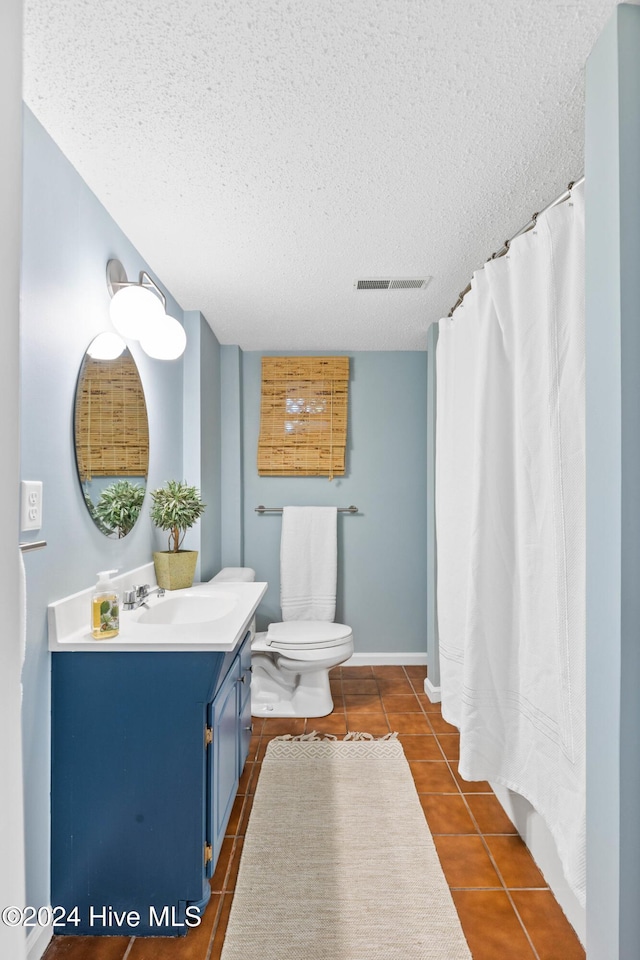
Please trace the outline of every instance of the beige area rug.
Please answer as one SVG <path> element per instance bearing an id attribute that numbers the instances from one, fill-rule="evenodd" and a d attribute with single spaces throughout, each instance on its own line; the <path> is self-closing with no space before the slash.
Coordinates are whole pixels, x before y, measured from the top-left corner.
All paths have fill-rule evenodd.
<path id="1" fill-rule="evenodd" d="M 272 740 L 266 752 L 247 831 L 221 960 L 472 960 L 399 740 L 288 740 Z"/>

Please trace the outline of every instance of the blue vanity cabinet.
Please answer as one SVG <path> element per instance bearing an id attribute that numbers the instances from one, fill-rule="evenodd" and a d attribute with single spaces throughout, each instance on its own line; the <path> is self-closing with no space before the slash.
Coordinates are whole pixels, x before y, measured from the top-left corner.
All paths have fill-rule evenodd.
<path id="1" fill-rule="evenodd" d="M 61 907 L 69 920 L 54 931 L 60 934 L 94 935 L 181 936 L 188 931 L 194 905 L 203 908 L 210 894 L 209 883 L 227 825 L 246 755 L 242 747 L 243 712 L 249 677 L 243 669 L 250 643 L 249 633 L 241 647 L 232 652 L 52 653 L 52 905 Z"/>

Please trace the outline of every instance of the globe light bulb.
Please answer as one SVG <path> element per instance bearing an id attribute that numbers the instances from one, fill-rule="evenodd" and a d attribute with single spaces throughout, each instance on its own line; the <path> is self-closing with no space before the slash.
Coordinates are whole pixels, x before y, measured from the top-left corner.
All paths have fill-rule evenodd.
<path id="1" fill-rule="evenodd" d="M 133 285 L 120 288 L 113 296 L 110 303 L 110 316 L 113 326 L 120 335 L 128 339 L 139 340 L 153 328 L 159 319 L 165 315 L 163 304 L 155 293 L 139 285 Z"/>
<path id="2" fill-rule="evenodd" d="M 103 332 L 92 341 L 87 350 L 88 355 L 93 359 L 100 360 L 110 360 L 115 359 L 121 355 L 127 346 L 119 335 L 109 332 Z"/>
<path id="3" fill-rule="evenodd" d="M 181 324 L 172 317 L 164 314 L 161 318 L 154 322 L 153 327 L 140 338 L 140 345 L 147 355 L 154 359 L 165 360 L 173 360 L 179 358 L 184 352 L 186 345 L 186 333 Z"/>

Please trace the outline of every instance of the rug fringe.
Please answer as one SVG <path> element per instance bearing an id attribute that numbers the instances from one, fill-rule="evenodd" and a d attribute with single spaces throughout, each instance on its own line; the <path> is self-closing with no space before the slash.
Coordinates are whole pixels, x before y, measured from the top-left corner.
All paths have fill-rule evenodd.
<path id="1" fill-rule="evenodd" d="M 287 734 L 274 737 L 273 739 L 279 741 L 337 741 L 339 738 L 335 735 L 329 733 L 320 735 L 319 732 L 315 730 L 305 734 L 295 735 Z M 392 732 L 379 737 L 374 736 L 367 732 L 350 731 L 341 739 L 344 741 L 354 741 L 365 740 L 370 741 L 379 740 L 383 741 L 388 740 L 396 740 L 398 736 L 398 732 Z"/>

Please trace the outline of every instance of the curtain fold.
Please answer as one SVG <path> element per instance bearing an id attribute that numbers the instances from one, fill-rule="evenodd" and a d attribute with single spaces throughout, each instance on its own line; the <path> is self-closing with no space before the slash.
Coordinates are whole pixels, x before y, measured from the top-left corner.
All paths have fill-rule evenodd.
<path id="1" fill-rule="evenodd" d="M 460 713 L 466 610 L 467 572 L 467 548 L 469 543 L 473 489 L 470 480 L 474 451 L 475 420 L 474 403 L 474 390 L 478 336 L 477 313 L 477 293 L 474 280 L 462 307 L 456 314 L 456 320 L 448 319 L 440 321 L 436 359 L 436 400 L 437 418 L 435 470 L 436 474 L 438 618 L 440 666 L 443 714 L 450 723 L 460 726 Z"/>
<path id="2" fill-rule="evenodd" d="M 440 638 L 443 717 L 461 728 L 460 774 L 468 780 L 494 780 L 525 796 L 544 818 L 555 840 L 568 883 L 584 904 L 585 743 L 584 610 L 585 505 L 584 428 L 584 188 L 577 187 L 570 200 L 547 211 L 533 230 L 514 241 L 507 256 L 490 262 L 474 276 L 470 309 L 461 320 L 446 321 L 438 343 L 438 401 L 436 447 L 436 514 L 438 549 L 438 621 Z"/>

